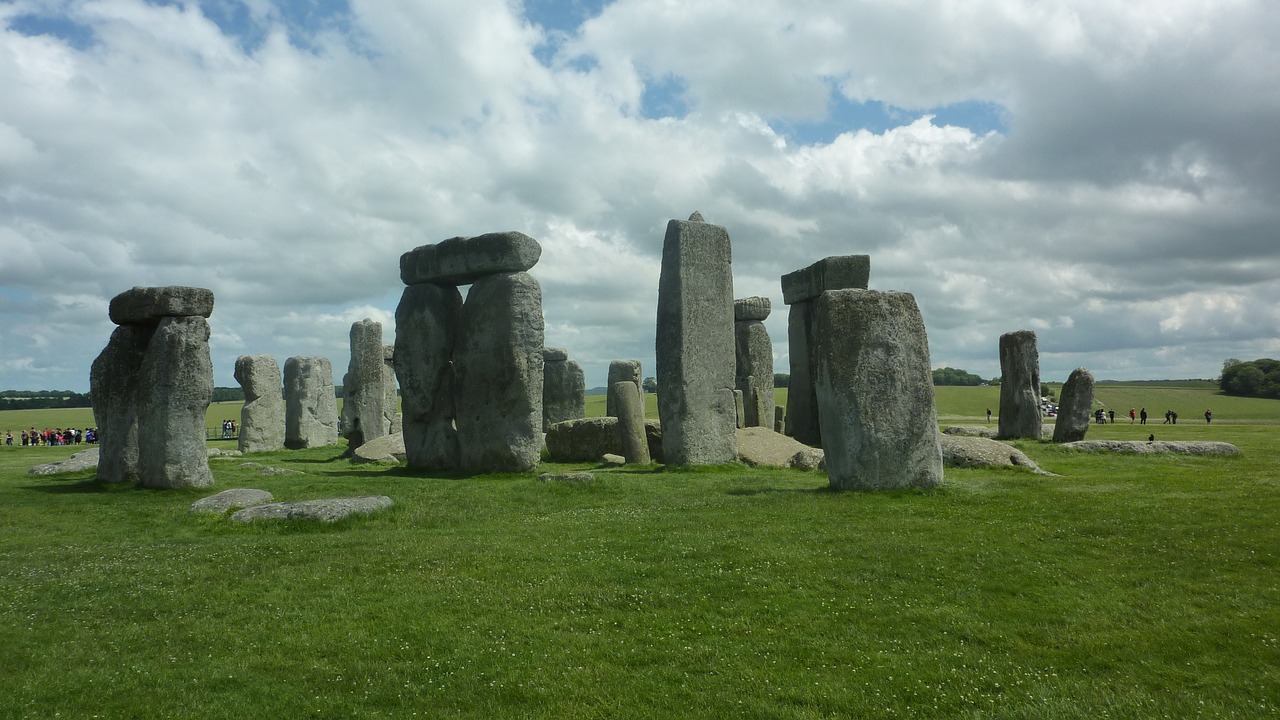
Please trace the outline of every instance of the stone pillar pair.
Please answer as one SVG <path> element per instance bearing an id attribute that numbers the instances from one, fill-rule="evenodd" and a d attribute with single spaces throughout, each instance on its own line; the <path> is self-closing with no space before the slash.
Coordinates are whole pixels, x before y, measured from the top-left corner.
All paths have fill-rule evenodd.
<path id="1" fill-rule="evenodd" d="M 206 319 L 213 311 L 214 295 L 209 289 L 177 286 L 160 287 L 136 287 L 111 299 L 108 316 L 118 326 L 90 369 L 90 387 L 96 424 L 100 430 L 98 480 L 111 483 L 132 481 L 153 488 L 202 487 L 214 484 L 206 453 L 206 413 L 213 391 L 213 368 L 208 343 L 210 332 Z"/>
<path id="2" fill-rule="evenodd" d="M 291 357 L 286 360 L 283 377 L 276 359 L 269 355 L 251 355 L 237 357 L 234 376 L 244 390 L 245 400 L 241 415 L 238 449 L 245 454 L 283 449 L 300 449 L 334 444 L 338 439 L 336 405 L 330 360 L 322 357 Z"/>
<path id="3" fill-rule="evenodd" d="M 540 285 L 527 271 L 538 261 L 542 249 L 535 239 L 515 231 L 457 238 L 413 249 L 401 256 L 401 280 L 407 285 L 396 312 L 395 372 L 400 381 L 406 454 L 409 467 L 430 471 L 460 469 L 471 472 L 528 471 L 538 464 L 541 448 L 544 329 Z M 470 284 L 465 303 L 458 286 Z"/>

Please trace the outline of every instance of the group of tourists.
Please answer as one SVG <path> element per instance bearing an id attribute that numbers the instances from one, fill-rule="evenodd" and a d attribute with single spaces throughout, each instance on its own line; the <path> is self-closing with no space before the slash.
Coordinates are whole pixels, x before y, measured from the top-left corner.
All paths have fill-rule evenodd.
<path id="1" fill-rule="evenodd" d="M 237 425 L 234 420 L 224 420 L 221 427 L 223 439 L 232 439 L 236 437 Z"/>
<path id="2" fill-rule="evenodd" d="M 42 431 L 32 428 L 20 432 L 20 446 L 55 446 L 78 445 L 84 443 L 97 443 L 97 432 L 96 428 L 81 429 L 71 428 L 46 429 Z M 5 444 L 10 447 L 16 443 L 12 431 L 6 431 Z"/>

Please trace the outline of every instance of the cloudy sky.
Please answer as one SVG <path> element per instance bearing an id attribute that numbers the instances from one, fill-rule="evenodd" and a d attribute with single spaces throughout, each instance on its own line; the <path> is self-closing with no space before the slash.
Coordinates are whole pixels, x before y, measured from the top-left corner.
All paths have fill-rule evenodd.
<path id="1" fill-rule="evenodd" d="M 1280 357 L 1280 3 L 1269 0 L 839 0 L 291 0 L 285 1 L 6 0 L 0 4 L 0 389 L 88 389 L 88 367 L 111 333 L 106 303 L 133 285 L 194 285 L 215 290 L 212 345 L 217 385 L 234 386 L 233 361 L 240 354 L 328 355 L 342 378 L 351 323 L 366 316 L 383 321 L 392 342 L 401 252 L 454 236 L 517 229 L 540 240 L 547 345 L 567 347 L 594 385 L 604 385 L 609 360 L 638 357 L 651 375 L 660 249 L 666 222 L 698 211 L 732 235 L 735 294 L 770 296 L 776 370 L 787 372 L 786 319 L 778 277 L 829 255 L 870 254 L 872 288 L 913 292 L 926 318 L 933 364 L 998 375 L 998 335 L 1019 328 L 1038 332 L 1043 377 L 1059 381 L 1080 364 L 1109 379 L 1216 377 L 1225 358 Z"/>

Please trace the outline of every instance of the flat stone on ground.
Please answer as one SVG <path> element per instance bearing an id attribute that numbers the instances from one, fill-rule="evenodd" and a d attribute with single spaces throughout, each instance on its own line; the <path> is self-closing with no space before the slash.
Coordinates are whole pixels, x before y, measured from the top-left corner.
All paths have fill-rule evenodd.
<path id="1" fill-rule="evenodd" d="M 95 447 L 76 453 L 69 458 L 58 462 L 42 464 L 30 468 L 28 473 L 34 475 L 48 475 L 74 472 L 97 467 L 99 458 L 99 448 Z"/>
<path id="2" fill-rule="evenodd" d="M 1156 453 L 1168 453 L 1194 455 L 1239 455 L 1239 449 L 1232 443 L 1204 441 L 1132 441 L 1110 440 L 1086 440 L 1061 444 L 1063 448 L 1089 452 L 1111 452 L 1145 454 Z"/>
<path id="3" fill-rule="evenodd" d="M 195 316 L 210 318 L 214 304 L 214 295 L 211 289 L 180 286 L 160 287 L 135 287 L 116 296 L 109 303 L 109 317 L 116 325 L 133 324 L 156 325 L 162 317 L 177 316 Z"/>
<path id="4" fill-rule="evenodd" d="M 352 457 L 352 462 L 359 463 L 371 463 L 398 464 L 405 461 L 406 455 L 403 433 L 393 433 L 365 443 L 356 448 Z"/>
<path id="5" fill-rule="evenodd" d="M 305 520 L 325 522 L 334 522 L 355 515 L 366 515 L 385 510 L 393 506 L 393 501 L 388 496 L 362 496 L 360 497 L 330 498 L 305 501 L 274 503 L 259 505 L 239 510 L 231 516 L 230 520 L 244 523 L 267 520 Z"/>
<path id="6" fill-rule="evenodd" d="M 939 436 L 945 467 L 959 468 L 970 467 L 1023 467 L 1040 474 L 1051 474 L 1040 469 L 1036 463 L 1019 450 L 1005 443 L 984 437 L 949 434 L 944 433 Z"/>
<path id="7" fill-rule="evenodd" d="M 816 469 L 824 456 L 822 449 L 814 448 L 767 428 L 754 426 L 736 429 L 739 461 L 751 466 L 784 467 L 804 469 Z"/>
<path id="8" fill-rule="evenodd" d="M 995 427 L 983 426 L 949 426 L 942 429 L 943 435 L 952 435 L 995 439 L 998 433 Z"/>
<path id="9" fill-rule="evenodd" d="M 552 482 L 557 482 L 569 484 L 584 484 L 593 482 L 595 478 L 591 472 L 583 471 L 575 471 L 577 472 L 554 473 L 543 473 L 538 476 L 538 481 L 543 483 Z"/>
<path id="10" fill-rule="evenodd" d="M 426 283 L 449 285 L 467 285 L 486 275 L 527 271 L 537 263 L 543 249 L 534 238 L 519 232 L 509 231 L 492 233 L 471 237 L 455 237 L 438 243 L 421 246 L 402 254 L 400 262 L 402 281 L 407 285 Z"/>
<path id="11" fill-rule="evenodd" d="M 273 498 L 272 493 L 259 489 L 236 488 L 225 490 L 192 503 L 189 509 L 190 513 L 213 514 L 222 514 L 230 510 L 249 507 L 271 502 Z"/>

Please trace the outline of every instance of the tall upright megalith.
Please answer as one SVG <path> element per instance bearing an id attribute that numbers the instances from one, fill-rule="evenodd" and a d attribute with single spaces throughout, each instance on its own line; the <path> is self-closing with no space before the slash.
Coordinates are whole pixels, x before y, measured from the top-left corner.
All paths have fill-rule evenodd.
<path id="1" fill-rule="evenodd" d="M 813 328 L 817 343 L 811 348 L 816 362 L 815 387 L 828 475 L 832 488 L 867 490 L 935 486 L 942 480 L 943 468 L 927 339 L 923 319 L 912 294 L 851 289 L 824 291 L 813 304 Z"/>
<path id="2" fill-rule="evenodd" d="M 864 289 L 868 287 L 870 262 L 868 254 L 827 257 L 807 267 L 782 276 L 781 281 L 784 303 L 790 306 L 788 322 L 788 341 L 790 372 L 788 387 L 785 433 L 810 446 L 821 447 L 822 437 L 814 383 L 816 361 L 812 354 L 812 347 L 816 340 L 812 326 L 813 303 L 825 290 Z"/>
<path id="3" fill-rule="evenodd" d="M 742 393 L 744 408 L 744 426 L 774 428 L 775 402 L 772 341 L 763 323 L 771 311 L 771 300 L 767 297 L 754 296 L 735 300 L 734 306 L 735 324 L 736 368 L 735 388 Z"/>
<path id="4" fill-rule="evenodd" d="M 1081 367 L 1072 371 L 1060 392 L 1058 409 L 1052 438 L 1054 443 L 1064 443 L 1084 440 L 1090 424 L 1090 414 L 1093 405 L 1095 389 L 1095 381 L 1091 372 L 1085 368 Z"/>
<path id="5" fill-rule="evenodd" d="M 390 433 L 391 425 L 387 418 L 386 364 L 381 323 L 366 318 L 352 324 L 350 331 L 350 359 L 347 373 L 344 377 L 344 400 L 342 410 L 342 435 L 347 438 L 351 449 Z"/>
<path id="6" fill-rule="evenodd" d="M 273 451 L 284 448 L 285 430 L 285 409 L 281 371 L 275 357 L 268 355 L 245 355 L 237 358 L 233 375 L 244 391 L 245 401 L 241 411 L 241 420 L 238 448 L 242 453 Z"/>
<path id="7" fill-rule="evenodd" d="M 1025 438 L 1039 440 L 1042 435 L 1039 365 L 1036 334 L 1032 331 L 1022 330 L 1003 334 L 998 341 L 1002 375 L 999 406 L 998 437 L 1005 439 Z"/>
<path id="8" fill-rule="evenodd" d="M 659 415 L 663 432 L 663 447 L 666 463 L 673 465 L 699 465 L 733 462 L 737 457 L 734 381 L 735 369 L 733 291 L 730 236 L 725 228 L 705 222 L 697 214 L 689 221 L 670 220 L 665 235 L 657 305 L 656 352 Z"/>
<path id="9" fill-rule="evenodd" d="M 608 371 L 606 388 L 611 388 L 617 382 L 631 382 L 635 384 L 640 394 L 642 411 L 644 407 L 644 392 L 642 376 L 642 365 L 640 360 L 629 359 L 625 360 L 614 360 L 610 362 Z M 614 396 L 610 393 L 606 395 L 606 416 L 613 417 L 618 417 Z"/>
<path id="10" fill-rule="evenodd" d="M 156 488 L 201 487 L 213 484 L 205 448 L 205 415 L 213 390 L 212 363 L 208 345 L 209 327 L 206 320 L 212 313 L 215 298 L 209 289 L 178 286 L 134 288 L 117 295 L 110 302 L 109 317 L 119 326 L 91 369 L 90 378 L 95 413 L 101 432 L 99 478 L 106 482 L 137 481 L 143 486 Z"/>
<path id="11" fill-rule="evenodd" d="M 410 468 L 428 470 L 460 468 L 472 472 L 525 471 L 537 466 L 541 447 L 543 379 L 543 322 L 540 285 L 527 271 L 540 259 L 541 247 L 533 238 L 518 232 L 500 232 L 471 237 L 457 237 L 408 251 L 401 256 L 401 278 L 407 287 L 397 310 L 396 371 L 401 380 L 406 454 Z M 457 286 L 470 285 L 464 302 Z"/>
<path id="12" fill-rule="evenodd" d="M 323 357 L 291 357 L 286 360 L 283 373 L 285 412 L 285 447 L 291 449 L 302 449 L 336 444 L 338 438 L 336 401 L 330 359 Z"/>
<path id="13" fill-rule="evenodd" d="M 569 359 L 567 351 L 562 348 L 545 348 L 543 354 L 543 431 L 556 422 L 585 417 L 585 378 L 581 366 L 575 361 Z"/>

